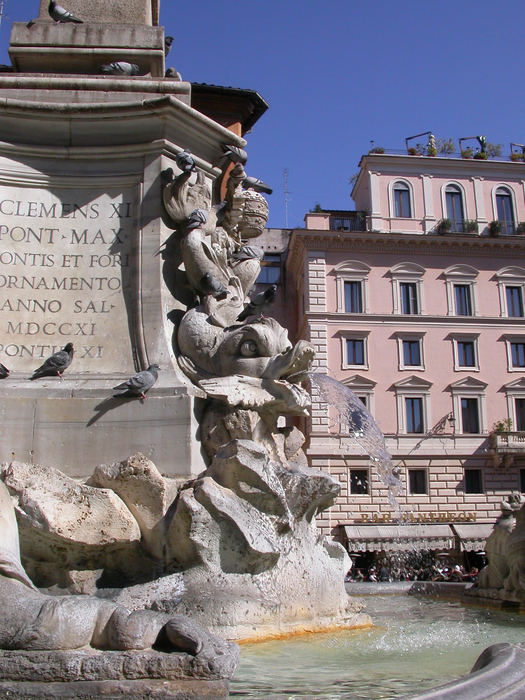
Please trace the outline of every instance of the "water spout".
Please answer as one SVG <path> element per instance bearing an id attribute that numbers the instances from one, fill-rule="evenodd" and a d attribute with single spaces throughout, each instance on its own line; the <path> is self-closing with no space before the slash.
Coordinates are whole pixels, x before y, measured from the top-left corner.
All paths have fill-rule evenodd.
<path id="1" fill-rule="evenodd" d="M 403 489 L 402 484 L 396 473 L 391 457 L 386 448 L 384 438 L 377 424 L 360 399 L 346 386 L 328 375 L 317 373 L 309 373 L 308 378 L 322 401 L 335 409 L 339 423 L 348 427 L 349 433 L 363 452 L 368 455 L 370 463 L 387 489 L 388 500 L 397 513 L 400 509 L 396 499 Z"/>

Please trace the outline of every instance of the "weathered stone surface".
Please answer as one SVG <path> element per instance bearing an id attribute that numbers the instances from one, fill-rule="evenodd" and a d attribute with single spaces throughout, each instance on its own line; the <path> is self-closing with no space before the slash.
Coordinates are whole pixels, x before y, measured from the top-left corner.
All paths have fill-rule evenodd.
<path id="1" fill-rule="evenodd" d="M 157 558 L 162 558 L 164 542 L 164 523 L 161 522 L 167 507 L 167 484 L 152 462 L 138 452 L 122 462 L 98 466 L 86 484 L 97 488 L 110 489 L 116 493 L 125 504 L 137 522 L 145 545 L 150 553 Z"/>
<path id="2" fill-rule="evenodd" d="M 275 469 L 270 463 L 267 451 L 255 442 L 242 440 L 233 440 L 219 450 L 207 472 L 209 476 L 222 486 L 233 491 L 240 497 L 262 512 L 285 518 L 290 526 L 291 515 L 286 500 L 286 496 L 281 483 L 277 477 Z"/>
<path id="3" fill-rule="evenodd" d="M 127 24 L 146 25 L 158 24 L 158 16 L 159 4 L 158 0 L 69 0 L 67 8 L 75 15 L 87 23 Z M 48 12 L 49 0 L 41 0 L 38 17 L 39 19 L 51 22 Z"/>
<path id="4" fill-rule="evenodd" d="M 16 700 L 98 700 L 102 697 L 108 700 L 143 700 L 147 698 L 154 700 L 224 700 L 229 696 L 229 682 L 224 680 L 216 681 L 186 680 L 180 681 L 168 681 L 156 679 L 133 681 L 124 680 L 112 681 L 100 681 L 63 683 L 17 682 L 8 681 L 0 682 L 0 692 L 3 697 L 9 697 Z"/>
<path id="5" fill-rule="evenodd" d="M 56 469 L 45 469 L 37 465 L 29 465 L 17 462 L 13 462 L 3 470 L 3 479 L 10 492 L 14 496 L 22 527 L 25 532 L 34 529 L 44 533 L 49 538 L 61 543 L 77 543 L 94 547 L 101 547 L 109 544 L 134 542 L 140 539 L 140 532 L 136 520 L 120 498 L 112 490 L 95 488 L 77 482 Z"/>

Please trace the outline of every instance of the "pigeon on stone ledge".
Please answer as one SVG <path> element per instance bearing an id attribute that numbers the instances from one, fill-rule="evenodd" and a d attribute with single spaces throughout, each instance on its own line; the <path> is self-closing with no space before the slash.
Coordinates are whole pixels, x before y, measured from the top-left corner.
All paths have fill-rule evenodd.
<path id="1" fill-rule="evenodd" d="M 74 351 L 73 343 L 68 343 L 62 350 L 58 351 L 45 360 L 45 362 L 38 368 L 35 371 L 30 379 L 33 380 L 46 376 L 57 376 L 61 378 L 64 371 L 70 366 L 73 359 Z"/>
<path id="2" fill-rule="evenodd" d="M 144 399 L 146 398 L 145 393 L 151 389 L 157 380 L 159 367 L 157 364 L 152 364 L 145 370 L 134 375 L 124 382 L 113 388 L 116 391 L 123 391 L 124 393 L 115 395 L 115 398 L 123 398 L 135 396 L 139 396 Z"/>
<path id="3" fill-rule="evenodd" d="M 234 163 L 239 163 L 243 166 L 247 161 L 247 153 L 242 149 L 233 145 L 221 144 L 223 151 L 223 157 L 227 157 L 231 161 Z"/>
<path id="4" fill-rule="evenodd" d="M 197 209 L 191 212 L 187 220 L 186 226 L 186 230 L 189 231 L 199 228 L 206 224 L 208 220 L 208 215 L 206 211 L 199 209 Z"/>
<path id="5" fill-rule="evenodd" d="M 262 292 L 261 292 L 253 297 L 245 308 L 237 318 L 237 321 L 244 321 L 251 316 L 255 315 L 259 315 L 260 319 L 272 307 L 276 300 L 277 287 L 276 285 L 272 285 Z"/>
<path id="6" fill-rule="evenodd" d="M 167 36 L 165 37 L 164 46 L 164 51 L 165 57 L 167 56 L 171 48 L 172 43 L 174 39 L 175 38 L 171 36 Z"/>
<path id="7" fill-rule="evenodd" d="M 186 149 L 176 155 L 175 160 L 177 167 L 183 172 L 191 172 L 195 170 L 195 162 L 193 158 L 189 149 Z"/>
<path id="8" fill-rule="evenodd" d="M 4 379 L 8 377 L 9 375 L 9 369 L 4 366 L 4 365 L 0 363 L 0 379 Z"/>
<path id="9" fill-rule="evenodd" d="M 202 277 L 200 281 L 199 286 L 204 295 L 212 295 L 216 300 L 221 300 L 227 297 L 227 290 L 221 282 L 207 272 Z"/>
<path id="10" fill-rule="evenodd" d="M 253 259 L 257 259 L 262 260 L 264 257 L 264 250 L 258 246 L 244 245 L 235 253 L 231 255 L 231 258 L 239 261 Z"/>
<path id="11" fill-rule="evenodd" d="M 267 185 L 262 181 L 253 177 L 245 177 L 242 183 L 243 189 L 252 189 L 259 193 L 272 194 L 273 190 Z"/>
<path id="12" fill-rule="evenodd" d="M 139 66 L 131 63 L 122 61 L 100 66 L 98 71 L 103 74 L 110 75 L 129 76 L 133 76 L 138 75 L 139 71 Z"/>
<path id="13" fill-rule="evenodd" d="M 49 14 L 54 21 L 56 26 L 60 23 L 65 23 L 69 22 L 76 23 L 83 23 L 82 20 L 77 18 L 70 12 L 56 3 L 55 0 L 50 0 L 48 10 Z"/>
<path id="14" fill-rule="evenodd" d="M 166 70 L 165 74 L 165 78 L 172 78 L 170 79 L 181 81 L 182 79 L 181 75 L 174 67 L 170 67 Z"/>

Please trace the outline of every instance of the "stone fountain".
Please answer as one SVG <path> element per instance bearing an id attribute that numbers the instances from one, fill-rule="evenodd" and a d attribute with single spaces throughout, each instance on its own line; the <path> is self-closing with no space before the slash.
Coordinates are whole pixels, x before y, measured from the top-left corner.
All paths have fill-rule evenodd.
<path id="1" fill-rule="evenodd" d="M 309 468 L 294 417 L 306 415 L 311 400 L 302 386 L 315 355 L 307 341 L 291 345 L 286 330 L 267 314 L 272 294 L 249 299 L 260 269 L 262 250 L 252 243 L 266 226 L 267 205 L 257 181 L 246 177 L 245 140 L 192 106 L 191 87 L 172 69 L 165 78 L 164 41 L 156 0 L 69 0 L 68 9 L 84 23 L 53 25 L 42 0 L 39 15 L 28 24 L 13 24 L 10 51 L 14 72 L 0 73 L 1 287 L 0 360 L 11 372 L 0 384 L 1 531 L 0 538 L 0 689 L 14 697 L 107 697 L 225 698 L 238 655 L 233 640 L 372 624 L 359 602 L 346 595 L 343 578 L 351 563 L 343 547 L 319 535 L 314 516 L 332 504 L 340 485 L 326 473 Z M 112 386 L 154 363 L 161 367 L 159 380 L 145 399 L 113 396 Z M 75 345 L 76 357 L 64 376 L 27 381 L 38 364 L 69 341 Z M 98 75 L 99 65 L 131 60 L 137 67 L 135 78 Z"/>

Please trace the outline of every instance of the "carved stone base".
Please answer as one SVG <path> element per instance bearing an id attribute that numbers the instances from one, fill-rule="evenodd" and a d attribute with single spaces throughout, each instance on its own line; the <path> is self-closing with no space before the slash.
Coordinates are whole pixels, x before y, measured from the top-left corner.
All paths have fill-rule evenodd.
<path id="1" fill-rule="evenodd" d="M 18 651 L 0 651 L 0 696 L 18 699 L 33 698 L 49 700 L 60 698 L 89 700 L 102 697 L 109 700 L 124 698 L 129 699 L 148 697 L 157 700 L 211 700 L 227 698 L 229 685 L 222 672 L 214 672 L 209 665 L 187 654 L 146 651 L 126 652 L 84 650 L 80 651 L 42 651 L 38 652 Z"/>

